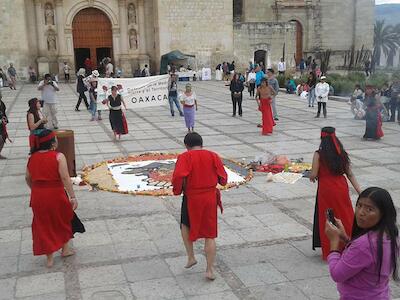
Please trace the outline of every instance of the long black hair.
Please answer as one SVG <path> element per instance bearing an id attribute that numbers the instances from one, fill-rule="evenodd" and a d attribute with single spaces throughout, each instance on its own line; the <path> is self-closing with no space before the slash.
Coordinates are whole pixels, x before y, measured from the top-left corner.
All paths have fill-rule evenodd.
<path id="1" fill-rule="evenodd" d="M 396 223 L 397 215 L 390 193 L 384 189 L 377 187 L 369 187 L 360 194 L 357 201 L 356 206 L 361 198 L 366 198 L 370 199 L 380 212 L 381 218 L 379 222 L 374 227 L 366 229 L 362 229 L 358 225 L 355 217 L 353 222 L 352 239 L 355 239 L 371 231 L 375 231 L 378 233 L 377 244 L 377 269 L 379 273 L 378 283 L 380 279 L 383 256 L 383 235 L 386 234 L 389 238 L 391 242 L 391 265 L 393 269 L 392 277 L 395 281 L 399 280 L 397 263 L 398 251 L 398 228 Z"/>
<path id="2" fill-rule="evenodd" d="M 331 172 L 336 175 L 341 175 L 348 172 L 350 165 L 350 161 L 349 157 L 342 144 L 335 134 L 335 127 L 324 127 L 321 131 L 321 141 L 319 149 L 320 158 L 326 165 Z M 335 141 L 339 149 L 336 148 Z"/>
<path id="3" fill-rule="evenodd" d="M 37 98 L 31 98 L 28 102 L 28 104 L 29 108 L 27 112 L 27 117 L 28 126 L 29 128 L 28 116 L 30 112 L 34 117 L 34 122 L 36 123 L 40 118 L 39 113 L 37 107 L 37 102 L 40 100 Z"/>
<path id="4" fill-rule="evenodd" d="M 37 146 L 33 146 L 31 149 L 31 154 L 32 154 L 38 151 L 45 150 L 50 150 L 55 142 L 56 142 L 56 138 L 54 137 L 49 140 L 45 142 L 40 143 L 38 147 Z M 35 137 L 40 138 L 46 137 L 47 136 L 52 133 L 52 130 L 46 129 L 42 129 L 39 134 L 35 135 Z"/>

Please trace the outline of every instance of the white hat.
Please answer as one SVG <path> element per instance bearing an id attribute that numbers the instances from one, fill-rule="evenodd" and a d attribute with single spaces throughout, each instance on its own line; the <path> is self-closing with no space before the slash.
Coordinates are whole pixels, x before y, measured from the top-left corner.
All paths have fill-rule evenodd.
<path id="1" fill-rule="evenodd" d="M 326 76 L 321 76 L 320 78 L 321 80 L 325 80 L 326 78 Z"/>
<path id="2" fill-rule="evenodd" d="M 84 76 L 86 71 L 85 70 L 84 68 L 80 68 L 77 73 L 78 77 L 80 75 Z"/>
<path id="3" fill-rule="evenodd" d="M 99 74 L 98 70 L 94 70 L 93 69 L 92 74 L 94 77 L 99 77 L 100 74 Z"/>

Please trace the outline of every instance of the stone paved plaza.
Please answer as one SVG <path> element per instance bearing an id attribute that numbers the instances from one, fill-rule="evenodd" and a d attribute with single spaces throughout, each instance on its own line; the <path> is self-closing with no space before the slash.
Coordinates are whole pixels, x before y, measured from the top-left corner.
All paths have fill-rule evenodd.
<path id="1" fill-rule="evenodd" d="M 76 256 L 62 260 L 57 253 L 54 267 L 50 270 L 44 267 L 45 257 L 33 257 L 30 225 L 32 216 L 29 206 L 29 190 L 24 181 L 28 150 L 28 133 L 26 121 L 27 99 L 40 94 L 33 85 L 19 85 L 17 91 L 3 90 L 3 98 L 8 108 L 10 136 L 15 142 L 5 146 L 3 153 L 8 159 L 0 163 L 0 299 L 36 299 L 40 300 L 77 299 L 110 300 L 139 299 L 338 299 L 337 288 L 329 276 L 326 263 L 321 261 L 320 252 L 311 250 L 311 233 L 316 185 L 303 178 L 293 185 L 266 182 L 266 174 L 258 174 L 246 185 L 223 192 L 224 213 L 219 220 L 219 234 L 216 266 L 217 280 L 208 283 L 204 278 L 205 265 L 201 241 L 195 246 L 199 263 L 190 270 L 184 270 L 185 254 L 179 231 L 180 198 L 132 196 L 98 191 L 89 191 L 87 187 L 75 187 L 79 203 L 78 212 L 88 231 L 72 240 Z M 329 124 L 337 128 L 337 134 L 350 154 L 356 176 L 363 188 L 373 185 L 389 189 L 395 201 L 396 207 L 400 207 L 400 126 L 396 123 L 384 123 L 385 138 L 378 142 L 361 142 L 365 122 L 352 119 L 348 104 L 331 100 L 328 104 L 328 119 L 314 119 L 315 112 L 296 96 L 280 95 L 277 100 L 280 117 L 273 136 L 263 137 L 256 126 L 260 119 L 255 102 L 244 95 L 244 118 L 232 118 L 230 94 L 222 82 L 195 82 L 194 87 L 199 103 L 196 129 L 204 138 L 205 147 L 218 152 L 221 156 L 247 162 L 264 152 L 271 154 L 284 154 L 291 158 L 302 157 L 310 163 L 314 151 L 318 148 L 320 128 Z M 182 141 L 186 131 L 183 119 L 179 117 L 171 118 L 167 105 L 128 112 L 129 135 L 123 136 L 121 142 L 113 142 L 107 115 L 101 122 L 90 122 L 88 111 L 75 112 L 74 108 L 77 98 L 74 85 L 62 85 L 58 95 L 60 128 L 74 130 L 78 168 L 107 159 L 150 151 L 179 152 L 184 150 Z M 392 296 L 400 298 L 400 286 L 392 285 Z M 351 188 L 352 200 L 356 200 L 355 191 Z"/>

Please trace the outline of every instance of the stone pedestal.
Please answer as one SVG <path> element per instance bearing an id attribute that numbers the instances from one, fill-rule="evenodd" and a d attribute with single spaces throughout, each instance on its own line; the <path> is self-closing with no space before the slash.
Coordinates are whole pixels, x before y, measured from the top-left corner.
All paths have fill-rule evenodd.
<path id="1" fill-rule="evenodd" d="M 148 55 L 144 54 L 140 54 L 138 58 L 138 62 L 140 66 L 140 68 L 142 71 L 146 64 L 147 64 L 150 69 L 150 73 L 153 74 L 155 73 L 155 70 L 152 70 L 150 64 L 150 57 Z"/>
<path id="2" fill-rule="evenodd" d="M 59 56 L 57 62 L 58 60 L 58 74 L 60 79 L 64 78 L 64 69 L 63 71 L 64 62 L 67 62 L 70 68 L 70 76 L 71 78 L 75 78 L 74 76 L 75 72 L 74 65 L 74 58 L 75 57 L 66 55 L 64 56 Z"/>
<path id="3" fill-rule="evenodd" d="M 118 66 L 115 67 L 122 69 L 122 77 L 132 77 L 132 58 L 128 55 L 120 55 L 119 64 Z"/>
<path id="4" fill-rule="evenodd" d="M 45 74 L 50 73 L 49 59 L 46 57 L 39 57 L 38 59 L 37 57 L 38 73 L 37 71 L 38 77 L 38 79 L 42 79 L 43 78 Z"/>

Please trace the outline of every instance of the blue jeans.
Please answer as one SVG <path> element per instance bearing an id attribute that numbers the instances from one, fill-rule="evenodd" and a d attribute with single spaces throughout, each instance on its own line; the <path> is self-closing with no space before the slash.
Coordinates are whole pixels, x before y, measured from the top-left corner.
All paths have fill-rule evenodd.
<path id="1" fill-rule="evenodd" d="M 97 110 L 97 103 L 92 101 L 91 100 L 89 107 L 89 109 L 93 118 L 94 118 L 96 114 L 96 110 L 98 113 L 98 117 L 102 118 L 101 117 L 101 111 L 99 110 Z"/>
<path id="2" fill-rule="evenodd" d="M 309 90 L 308 96 L 308 100 L 309 106 L 314 106 L 315 98 L 315 88 L 313 88 Z"/>
<path id="3" fill-rule="evenodd" d="M 180 106 L 177 96 L 171 96 L 170 94 L 169 99 L 169 103 L 170 107 L 171 115 L 174 116 L 174 103 L 178 110 L 180 115 L 181 115 L 182 117 L 183 113 Z"/>

